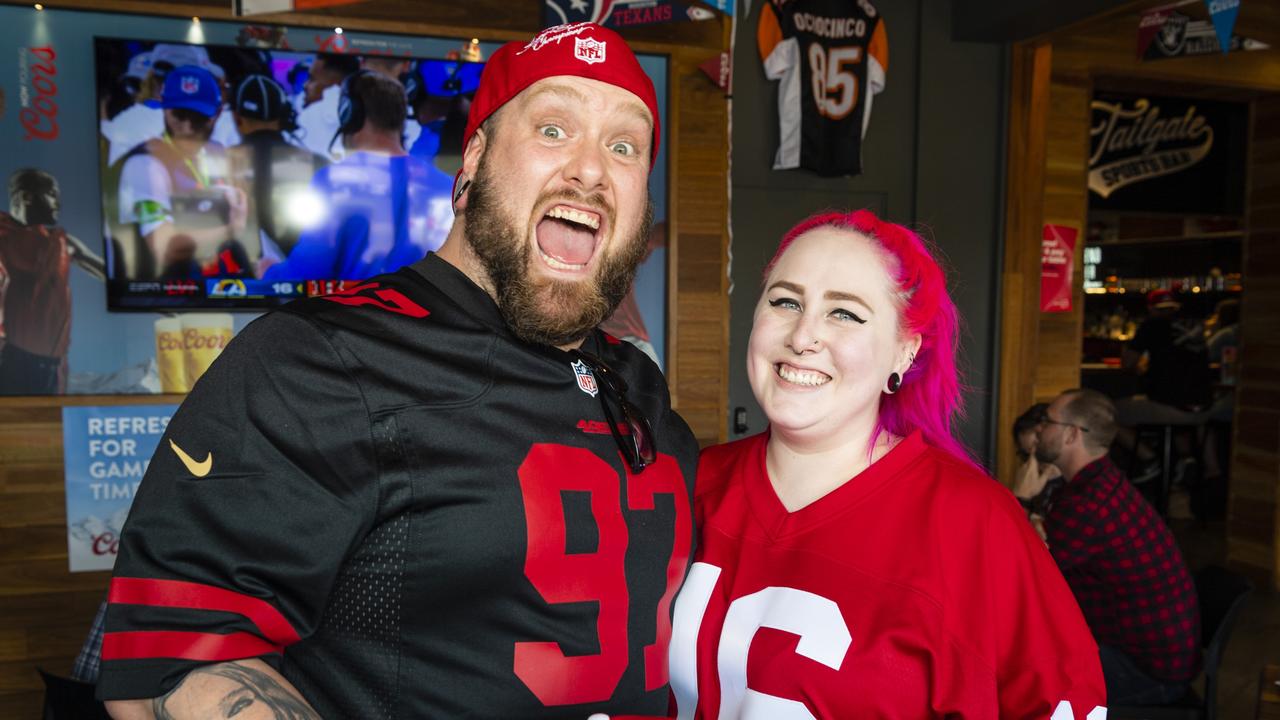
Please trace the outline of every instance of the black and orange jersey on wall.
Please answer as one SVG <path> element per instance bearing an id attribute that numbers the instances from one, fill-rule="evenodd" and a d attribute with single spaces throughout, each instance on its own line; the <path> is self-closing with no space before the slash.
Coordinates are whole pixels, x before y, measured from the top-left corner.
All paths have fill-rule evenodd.
<path id="1" fill-rule="evenodd" d="M 279 669 L 325 718 L 461 717 L 584 718 L 595 712 L 665 716 L 670 700 L 666 667 L 673 597 L 686 572 L 694 540 L 690 505 L 698 447 L 689 429 L 671 409 L 665 381 L 652 361 L 630 345 L 594 332 L 583 347 L 626 379 L 629 397 L 655 430 L 659 460 L 637 474 L 624 462 L 606 423 L 596 385 L 581 378 L 569 353 L 521 342 L 511 335 L 491 298 L 449 264 L 432 255 L 411 267 L 364 282 L 343 294 L 295 302 L 252 323 L 232 341 L 175 414 L 144 478 L 124 531 L 110 591 L 99 694 L 110 699 L 157 697 L 201 664 L 259 656 Z"/>
<path id="2" fill-rule="evenodd" d="M 806 168 L 824 177 L 861 174 L 861 146 L 871 114 L 873 96 L 884 89 L 888 64 L 888 42 L 884 20 L 868 0 L 770 0 L 762 5 L 757 31 L 758 47 L 768 79 L 780 81 L 778 90 L 779 144 L 773 169 Z"/>

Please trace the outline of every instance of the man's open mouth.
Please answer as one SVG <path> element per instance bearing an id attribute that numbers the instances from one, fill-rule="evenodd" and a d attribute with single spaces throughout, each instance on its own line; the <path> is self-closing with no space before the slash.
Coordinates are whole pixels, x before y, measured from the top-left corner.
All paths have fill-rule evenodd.
<path id="1" fill-rule="evenodd" d="M 543 260 L 550 268 L 569 272 L 582 270 L 589 264 L 597 248 L 602 216 L 596 212 L 559 204 L 552 207 L 536 226 L 536 241 Z"/>

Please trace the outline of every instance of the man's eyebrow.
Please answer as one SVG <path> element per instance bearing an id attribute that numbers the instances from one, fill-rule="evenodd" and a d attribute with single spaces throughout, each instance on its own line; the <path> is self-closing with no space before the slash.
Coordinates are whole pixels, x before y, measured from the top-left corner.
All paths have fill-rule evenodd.
<path id="1" fill-rule="evenodd" d="M 575 88 L 565 85 L 550 83 L 545 83 L 540 87 L 534 89 L 530 94 L 527 101 L 532 102 L 544 95 L 555 95 L 577 103 L 585 103 L 586 99 L 585 95 Z"/>
<path id="2" fill-rule="evenodd" d="M 554 83 L 546 83 L 532 91 L 528 99 L 529 104 L 535 101 L 540 97 L 548 94 L 558 96 L 563 99 L 578 104 L 586 104 L 587 98 L 582 92 L 573 87 Z M 627 100 L 620 106 L 624 111 L 643 123 L 652 133 L 653 121 L 647 107 L 638 101 Z"/>
<path id="3" fill-rule="evenodd" d="M 652 134 L 654 123 L 646 106 L 636 101 L 632 101 L 628 100 L 623 106 L 624 110 L 645 125 Z"/>

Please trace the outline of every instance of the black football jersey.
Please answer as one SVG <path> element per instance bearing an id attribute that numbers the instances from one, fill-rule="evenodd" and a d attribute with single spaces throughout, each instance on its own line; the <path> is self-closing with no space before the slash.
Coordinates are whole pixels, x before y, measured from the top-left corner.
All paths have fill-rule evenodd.
<path id="1" fill-rule="evenodd" d="M 450 264 L 431 255 L 414 266 L 364 282 L 341 294 L 296 302 L 254 321 L 232 341 L 175 414 L 146 473 L 123 533 L 109 598 L 99 695 L 107 700 L 158 696 L 200 664 L 260 656 L 282 672 L 325 718 L 585 718 L 593 712 L 664 716 L 670 703 L 666 666 L 673 597 L 685 575 L 694 542 L 690 506 L 698 449 L 692 433 L 671 408 L 665 382 L 655 365 L 634 347 L 597 332 L 582 346 L 626 379 L 628 396 L 654 427 L 659 460 L 638 474 L 629 470 L 610 432 L 593 377 L 568 352 L 524 343 L 511 335 L 491 298 Z"/>
<path id="2" fill-rule="evenodd" d="M 861 146 L 871 114 L 873 96 L 884 89 L 888 66 L 888 40 L 884 21 L 869 0 L 770 0 L 762 4 L 757 30 L 758 48 L 768 79 L 779 80 L 778 107 L 780 138 L 773 169 L 806 168 L 822 176 L 856 175 L 861 173 Z"/>

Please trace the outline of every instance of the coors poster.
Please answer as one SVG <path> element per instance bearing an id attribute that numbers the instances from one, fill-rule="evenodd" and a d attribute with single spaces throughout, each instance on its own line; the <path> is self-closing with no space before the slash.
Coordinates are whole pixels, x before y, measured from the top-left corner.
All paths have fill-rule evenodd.
<path id="1" fill-rule="evenodd" d="M 1248 112 L 1245 104 L 1202 101 L 1198 99 L 1097 93 L 1091 105 L 1090 144 L 1088 180 L 1091 208 L 1130 211 L 1236 215 L 1243 211 L 1245 156 L 1248 131 Z"/>
<path id="2" fill-rule="evenodd" d="M 113 569 L 119 537 L 132 502 L 151 458 L 176 406 L 171 405 L 127 406 L 108 407 L 88 406 L 63 407 L 63 425 L 69 570 L 75 572 Z"/>

